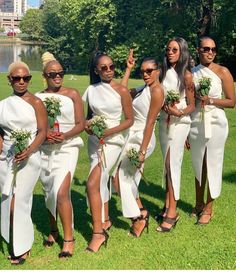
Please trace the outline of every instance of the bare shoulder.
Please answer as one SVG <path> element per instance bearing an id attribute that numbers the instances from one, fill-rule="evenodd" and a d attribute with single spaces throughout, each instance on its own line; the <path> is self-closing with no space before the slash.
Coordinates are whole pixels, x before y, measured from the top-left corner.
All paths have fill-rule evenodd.
<path id="1" fill-rule="evenodd" d="M 193 80 L 193 78 L 192 73 L 188 70 L 187 69 L 184 75 L 185 81 L 189 81 L 188 82 Z"/>
<path id="2" fill-rule="evenodd" d="M 163 87 L 160 85 L 155 85 L 154 87 L 150 89 L 151 93 L 153 94 L 160 93 L 164 93 Z"/>
<path id="3" fill-rule="evenodd" d="M 63 92 L 62 94 L 69 97 L 70 98 L 74 101 L 74 100 L 78 100 L 80 98 L 80 94 L 78 90 L 74 88 L 64 87 L 62 92 Z"/>
<path id="4" fill-rule="evenodd" d="M 112 84 L 112 88 L 118 92 L 121 96 L 127 94 L 129 94 L 129 90 L 124 86 L 116 82 L 113 82 Z"/>
<path id="5" fill-rule="evenodd" d="M 230 73 L 229 69 L 223 66 L 216 64 L 217 65 L 216 69 L 217 69 L 218 74 L 222 80 L 225 78 L 232 77 L 231 73 Z"/>

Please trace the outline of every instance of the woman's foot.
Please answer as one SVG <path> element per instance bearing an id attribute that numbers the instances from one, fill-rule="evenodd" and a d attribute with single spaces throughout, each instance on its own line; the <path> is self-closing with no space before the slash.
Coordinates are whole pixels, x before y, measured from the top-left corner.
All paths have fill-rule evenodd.
<path id="1" fill-rule="evenodd" d="M 63 246 L 62 250 L 59 254 L 59 256 L 58 254 L 59 258 L 65 258 L 72 257 L 74 248 L 74 244 L 75 240 L 74 238 L 70 240 L 65 240 L 64 238 L 63 242 Z"/>
<path id="2" fill-rule="evenodd" d="M 59 231 L 57 230 L 52 230 L 49 235 L 47 240 L 44 240 L 43 245 L 48 248 L 52 246 L 57 240 L 59 235 Z"/>
<path id="3" fill-rule="evenodd" d="M 202 212 L 205 206 L 205 204 L 203 203 L 199 205 L 197 205 L 193 208 L 191 214 L 190 212 L 190 217 L 199 217 L 199 216 Z"/>
<path id="4" fill-rule="evenodd" d="M 85 250 L 87 252 L 95 252 L 95 253 L 99 251 L 100 248 L 103 244 L 106 248 L 109 236 L 105 230 L 104 231 L 104 228 L 102 232 L 93 232 L 92 239 L 88 246 Z"/>
<path id="5" fill-rule="evenodd" d="M 200 225 L 204 225 L 208 224 L 211 220 L 213 216 L 213 215 L 212 211 L 209 211 L 203 210 L 198 219 L 197 224 Z"/>
<path id="6" fill-rule="evenodd" d="M 158 232 L 169 232 L 173 229 L 174 229 L 180 217 L 179 218 L 179 214 L 176 214 L 176 216 L 172 218 L 173 217 L 170 217 L 166 216 L 163 220 L 163 221 L 160 226 L 155 230 Z"/>
<path id="7" fill-rule="evenodd" d="M 112 220 L 108 219 L 109 220 L 105 220 L 105 221 L 102 225 L 102 226 L 104 230 L 109 231 L 113 224 Z"/>
<path id="8" fill-rule="evenodd" d="M 10 261 L 12 266 L 13 265 L 20 265 L 24 264 L 28 256 L 29 257 L 30 255 L 30 251 L 29 251 L 24 254 L 20 256 L 14 257 L 16 256 L 11 256 Z"/>
<path id="9" fill-rule="evenodd" d="M 158 221 L 162 221 L 164 217 L 165 219 L 166 215 L 167 217 L 168 207 L 164 206 L 161 211 L 161 212 L 156 214 L 155 217 L 155 219 L 158 223 Z"/>
<path id="10" fill-rule="evenodd" d="M 145 209 L 141 209 L 141 216 L 138 217 L 134 219 L 132 219 L 132 225 L 128 234 L 130 236 L 140 237 L 146 227 L 148 233 L 149 221 L 149 214 L 147 210 Z"/>

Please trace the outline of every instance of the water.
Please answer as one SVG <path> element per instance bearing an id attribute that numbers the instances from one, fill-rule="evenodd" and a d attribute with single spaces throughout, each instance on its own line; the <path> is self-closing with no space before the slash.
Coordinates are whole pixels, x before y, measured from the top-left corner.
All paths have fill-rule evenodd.
<path id="1" fill-rule="evenodd" d="M 22 61 L 26 63 L 29 67 L 31 71 L 42 71 L 41 51 L 41 47 L 37 45 L 24 45 L 16 43 L 7 44 L 7 43 L 2 44 L 1 42 L 0 47 L 0 72 L 6 72 L 8 71 L 8 67 L 12 62 L 17 61 Z"/>

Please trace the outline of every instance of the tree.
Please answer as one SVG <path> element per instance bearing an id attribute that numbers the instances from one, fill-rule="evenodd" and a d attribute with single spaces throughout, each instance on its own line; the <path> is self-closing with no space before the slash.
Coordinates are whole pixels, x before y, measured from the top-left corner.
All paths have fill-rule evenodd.
<path id="1" fill-rule="evenodd" d="M 43 14 L 42 10 L 38 9 L 29 9 L 23 17 L 19 27 L 22 32 L 26 34 L 27 34 L 29 39 L 34 40 L 40 41 L 44 39 L 44 32 L 42 22 L 42 14 Z"/>

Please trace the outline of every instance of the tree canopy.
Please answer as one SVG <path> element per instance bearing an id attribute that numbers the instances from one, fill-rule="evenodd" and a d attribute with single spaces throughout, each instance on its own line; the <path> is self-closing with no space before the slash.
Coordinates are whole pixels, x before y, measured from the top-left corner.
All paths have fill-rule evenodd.
<path id="1" fill-rule="evenodd" d="M 143 57 L 150 56 L 156 57 L 161 62 L 165 46 L 168 40 L 175 36 L 180 36 L 184 38 L 188 41 L 192 56 L 196 59 L 196 43 L 199 36 L 206 35 L 212 36 L 216 41 L 219 46 L 218 61 L 229 66 L 232 70 L 236 64 L 236 54 L 234 41 L 236 36 L 236 3 L 229 0 L 148 0 L 148 4 L 146 0 L 74 0 L 45 0 L 44 4 L 38 15 L 32 15 L 33 12 L 28 11 L 23 20 L 21 25 L 22 31 L 30 35 L 32 39 L 40 39 L 47 42 L 47 49 L 53 52 L 62 63 L 70 70 L 77 70 L 81 72 L 87 72 L 89 60 L 92 52 L 99 49 L 108 52 L 113 58 L 117 66 L 117 73 L 120 75 L 124 68 L 129 47 L 135 48 L 135 55 L 138 61 L 137 66 Z M 26 26 L 28 21 L 31 22 L 32 28 Z"/>

